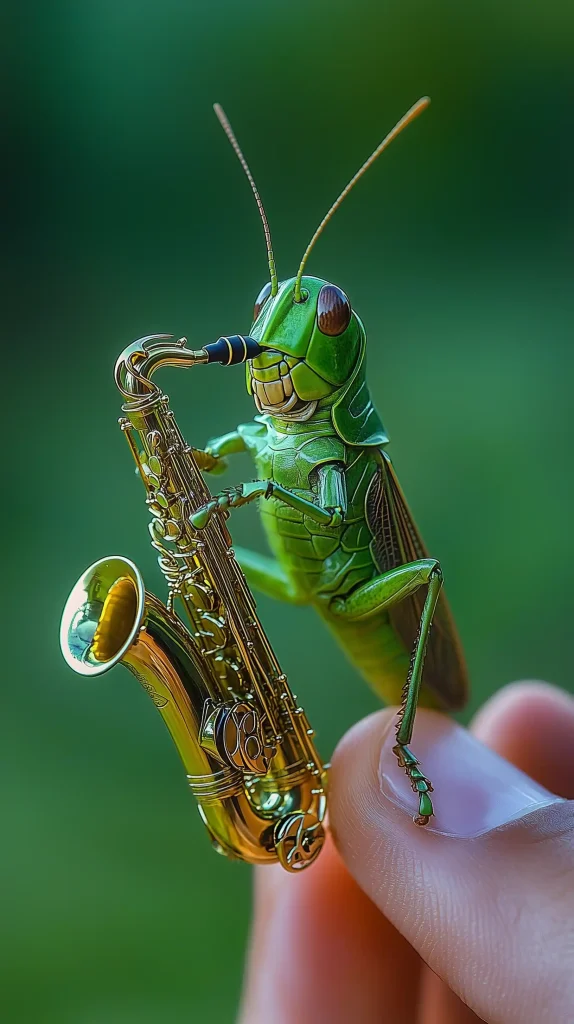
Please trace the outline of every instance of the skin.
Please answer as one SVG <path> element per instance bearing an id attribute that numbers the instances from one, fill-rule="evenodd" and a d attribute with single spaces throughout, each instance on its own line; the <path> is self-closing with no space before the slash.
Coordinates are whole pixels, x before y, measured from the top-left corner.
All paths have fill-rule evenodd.
<path id="1" fill-rule="evenodd" d="M 311 1024 L 327 1019 L 330 1024 L 398 1022 L 402 1024 L 467 1024 L 481 1019 L 496 1024 L 561 1024 L 574 1019 L 574 976 L 572 972 L 572 922 L 574 915 L 574 700 L 556 688 L 540 683 L 518 683 L 501 690 L 480 712 L 470 727 L 478 740 L 467 753 L 478 788 L 489 789 L 485 769 L 492 748 L 504 758 L 500 771 L 518 774 L 512 763 L 537 782 L 548 791 L 548 804 L 474 838 L 412 829 L 408 815 L 382 793 L 376 769 L 390 710 L 383 711 L 356 725 L 340 744 L 334 756 L 330 802 L 331 824 L 335 842 L 301 878 L 293 879 L 275 868 L 256 869 L 253 931 L 239 1024 L 290 1023 Z M 440 718 L 444 745 L 458 744 L 462 730 L 454 722 Z M 437 716 L 424 711 L 416 723 L 422 742 Z"/>

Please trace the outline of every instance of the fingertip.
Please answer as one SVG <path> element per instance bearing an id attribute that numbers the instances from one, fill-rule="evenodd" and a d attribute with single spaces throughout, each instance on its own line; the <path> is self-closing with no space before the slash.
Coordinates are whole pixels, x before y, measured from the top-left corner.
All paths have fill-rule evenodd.
<path id="1" fill-rule="evenodd" d="M 396 715 L 396 708 L 387 707 L 374 712 L 354 724 L 343 736 L 338 743 L 331 760 L 331 772 L 338 774 L 344 764 L 348 767 L 350 760 L 354 762 L 357 752 L 361 752 L 362 758 L 371 750 L 377 757 L 383 737 L 391 725 Z"/>
<path id="2" fill-rule="evenodd" d="M 373 815 L 377 815 L 381 806 L 378 798 L 374 801 L 373 796 L 378 793 L 378 772 L 381 749 L 384 739 L 392 725 L 396 715 L 396 708 L 386 708 L 371 714 L 351 727 L 338 743 L 332 758 L 330 773 L 330 829 L 337 846 L 362 829 L 363 824 L 373 821 Z"/>
<path id="3" fill-rule="evenodd" d="M 484 1020 L 538 1020 L 549 1006 L 563 1012 L 569 980 L 562 955 L 566 924 L 573 914 L 566 881 L 574 869 L 572 849 L 572 805 L 557 798 L 447 717 L 424 709 L 417 713 L 411 749 L 434 787 L 435 816 L 426 828 L 417 828 L 412 821 L 414 794 L 394 754 L 393 709 L 374 714 L 353 728 L 339 745 L 333 759 L 330 813 L 335 841 L 348 869 L 364 891 L 434 970 Z M 529 688 L 528 697 L 548 707 L 547 694 Z M 505 698 L 510 708 L 523 706 L 519 695 Z M 541 931 L 546 937 L 543 952 L 538 938 Z"/>
<path id="4" fill-rule="evenodd" d="M 489 738 L 493 731 L 510 717 L 522 718 L 526 714 L 544 712 L 542 713 L 566 714 L 574 720 L 574 697 L 550 683 L 539 680 L 518 680 L 506 685 L 491 696 L 473 717 L 472 730 L 479 738 Z"/>
<path id="5" fill-rule="evenodd" d="M 471 725 L 473 734 L 551 791 L 565 798 L 574 798 L 574 700 L 571 695 L 548 683 L 534 680 L 511 683 L 495 694 L 476 715 Z"/>

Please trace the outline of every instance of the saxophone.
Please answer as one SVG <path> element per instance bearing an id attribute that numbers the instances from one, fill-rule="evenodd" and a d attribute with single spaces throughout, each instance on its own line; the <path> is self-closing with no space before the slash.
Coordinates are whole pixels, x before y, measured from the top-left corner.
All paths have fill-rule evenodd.
<path id="1" fill-rule="evenodd" d="M 115 380 L 125 400 L 120 423 L 146 491 L 146 501 L 151 517 L 149 532 L 169 591 L 166 605 L 146 590 L 140 573 L 132 561 L 116 555 L 100 559 L 84 572 L 68 597 L 61 624 L 61 650 L 69 666 L 83 676 L 98 676 L 121 662 L 142 684 L 165 722 L 183 762 L 191 790 L 214 848 L 228 857 L 259 864 L 279 861 L 287 871 L 299 871 L 313 862 L 323 846 L 326 805 L 326 772 L 313 741 L 313 730 L 290 688 L 256 612 L 255 602 L 233 550 L 223 507 L 200 532 L 191 525 L 190 515 L 212 499 L 201 472 L 214 466 L 216 458 L 185 443 L 167 397 L 151 379 L 156 369 L 166 365 L 185 367 L 217 361 L 226 364 L 243 362 L 259 352 L 257 341 L 239 336 L 224 338 L 197 351 L 186 348 L 186 339 L 172 340 L 171 335 L 153 335 L 128 345 L 116 363 Z"/>

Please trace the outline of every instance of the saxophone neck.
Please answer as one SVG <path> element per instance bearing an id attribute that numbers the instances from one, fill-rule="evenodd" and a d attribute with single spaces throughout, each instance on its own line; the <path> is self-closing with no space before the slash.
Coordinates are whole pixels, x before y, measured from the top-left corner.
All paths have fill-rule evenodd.
<path id="1" fill-rule="evenodd" d="M 159 390 L 151 379 L 156 370 L 164 366 L 178 366 L 187 368 L 199 364 L 217 362 L 227 365 L 241 363 L 259 354 L 262 350 L 258 343 L 250 337 L 237 335 L 222 337 L 198 350 L 188 349 L 186 337 L 174 340 L 172 335 L 151 335 L 137 340 L 124 349 L 116 362 L 115 379 L 120 392 L 128 399 L 139 398 L 158 394 Z"/>
<path id="2" fill-rule="evenodd" d="M 151 335 L 137 340 L 125 348 L 117 360 L 115 368 L 115 380 L 119 390 L 128 400 L 157 394 L 159 390 L 151 379 L 156 370 L 167 365 L 188 367 L 201 363 L 208 362 L 208 355 L 204 349 L 194 351 L 186 347 L 187 339 L 183 338 L 172 340 L 172 335 Z"/>

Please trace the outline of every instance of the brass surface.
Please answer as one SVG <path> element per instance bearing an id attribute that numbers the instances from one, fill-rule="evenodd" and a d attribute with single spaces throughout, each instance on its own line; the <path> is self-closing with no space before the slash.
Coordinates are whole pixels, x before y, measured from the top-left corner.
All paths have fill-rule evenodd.
<path id="1" fill-rule="evenodd" d="M 167 726 L 183 762 L 202 819 L 217 851 L 252 863 L 280 862 L 287 871 L 298 871 L 314 861 L 324 843 L 323 821 L 326 809 L 326 773 L 313 742 L 313 731 L 290 689 L 256 613 L 255 602 L 234 555 L 223 515 L 214 516 L 206 528 L 198 532 L 190 523 L 191 514 L 213 498 L 200 472 L 212 457 L 189 446 L 182 437 L 167 398 L 150 378 L 160 366 L 191 366 L 208 361 L 204 350 L 187 350 L 184 338 L 169 343 L 169 336 L 153 336 L 131 344 L 116 363 L 116 382 L 125 399 L 121 424 L 146 491 L 146 501 L 151 514 L 150 537 L 168 586 L 167 606 L 145 590 L 140 573 L 132 562 L 117 555 L 99 560 L 84 573 L 70 594 L 61 623 L 61 647 L 67 663 L 80 675 L 95 676 L 122 662 L 146 689 Z"/>

